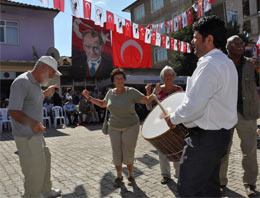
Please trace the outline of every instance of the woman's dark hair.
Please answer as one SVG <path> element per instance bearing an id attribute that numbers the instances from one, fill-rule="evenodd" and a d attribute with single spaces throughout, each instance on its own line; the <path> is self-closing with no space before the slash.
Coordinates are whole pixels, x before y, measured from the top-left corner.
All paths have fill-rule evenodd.
<path id="1" fill-rule="evenodd" d="M 110 75 L 111 80 L 112 84 L 114 81 L 114 77 L 115 75 L 122 74 L 125 80 L 126 80 L 126 76 L 124 70 L 120 68 L 117 67 L 113 69 Z"/>
<path id="2" fill-rule="evenodd" d="M 198 31 L 202 36 L 203 40 L 204 41 L 208 35 L 212 35 L 214 39 L 214 46 L 217 48 L 225 51 L 225 47 L 227 39 L 226 36 L 226 30 L 224 21 L 222 20 L 218 17 L 214 15 L 210 15 L 212 16 L 206 16 L 201 18 L 193 24 L 193 27 L 194 31 Z"/>

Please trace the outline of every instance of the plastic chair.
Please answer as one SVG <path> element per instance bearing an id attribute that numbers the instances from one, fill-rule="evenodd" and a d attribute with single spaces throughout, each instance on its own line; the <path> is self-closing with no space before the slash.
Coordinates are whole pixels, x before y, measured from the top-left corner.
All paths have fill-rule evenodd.
<path id="1" fill-rule="evenodd" d="M 45 107 L 43 107 L 43 120 L 45 127 L 46 125 L 46 123 L 44 122 L 48 121 L 49 128 L 51 128 L 51 120 L 49 115 L 48 117 L 47 108 Z"/>
<path id="2" fill-rule="evenodd" d="M 11 126 L 12 122 L 10 117 L 8 115 L 8 108 L 0 108 L 0 133 L 2 133 L 3 129 L 3 127 L 7 126 L 8 130 L 11 130 Z"/>
<path id="3" fill-rule="evenodd" d="M 53 109 L 52 110 L 54 121 L 54 127 L 57 128 L 57 120 L 61 121 L 59 123 L 61 124 L 62 122 L 65 126 L 66 124 L 66 122 L 63 111 L 63 108 L 59 106 L 55 106 L 51 108 Z"/>

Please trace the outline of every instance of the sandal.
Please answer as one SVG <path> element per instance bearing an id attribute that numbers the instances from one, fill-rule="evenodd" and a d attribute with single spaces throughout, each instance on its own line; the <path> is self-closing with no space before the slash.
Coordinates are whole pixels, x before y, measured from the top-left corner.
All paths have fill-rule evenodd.
<path id="1" fill-rule="evenodd" d="M 168 177 L 163 177 L 161 180 L 161 184 L 165 185 L 166 184 L 169 182 L 170 178 Z"/>
<path id="2" fill-rule="evenodd" d="M 134 186 L 132 185 L 136 182 L 135 181 L 134 177 L 130 176 L 129 178 L 128 176 L 128 186 Z"/>
<path id="3" fill-rule="evenodd" d="M 117 177 L 114 182 L 113 186 L 117 188 L 121 186 L 123 179 L 123 177 L 119 178 L 120 177 Z"/>

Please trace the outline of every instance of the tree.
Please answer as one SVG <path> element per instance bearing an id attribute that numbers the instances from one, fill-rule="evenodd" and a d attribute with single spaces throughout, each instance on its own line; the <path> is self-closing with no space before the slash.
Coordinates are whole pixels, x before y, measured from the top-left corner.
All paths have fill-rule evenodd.
<path id="1" fill-rule="evenodd" d="M 169 56 L 169 62 L 170 64 L 174 69 L 178 75 L 183 76 L 191 76 L 196 67 L 197 59 L 197 57 L 193 54 L 195 53 L 184 53 L 176 51 L 171 51 L 170 55 Z M 192 26 L 189 26 L 179 31 L 172 34 L 172 37 L 178 40 L 184 41 L 190 43 L 191 43 L 192 37 L 193 37 L 193 33 Z"/>

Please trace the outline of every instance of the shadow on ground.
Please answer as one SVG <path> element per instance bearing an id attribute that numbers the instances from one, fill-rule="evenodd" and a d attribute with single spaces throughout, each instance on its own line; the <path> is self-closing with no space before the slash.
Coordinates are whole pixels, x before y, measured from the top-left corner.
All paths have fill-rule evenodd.
<path id="1" fill-rule="evenodd" d="M 86 198 L 88 197 L 87 193 L 85 189 L 82 185 L 80 185 L 76 187 L 73 193 L 65 194 L 63 194 L 59 197 L 66 198 Z"/>
<path id="2" fill-rule="evenodd" d="M 69 136 L 69 134 L 61 132 L 62 131 L 58 131 L 60 130 L 58 129 L 50 128 L 52 129 L 47 129 L 46 133 L 44 134 L 45 138 L 53 137 L 64 136 Z M 11 131 L 4 131 L 0 136 L 0 141 L 10 141 L 14 140 L 13 136 Z"/>

